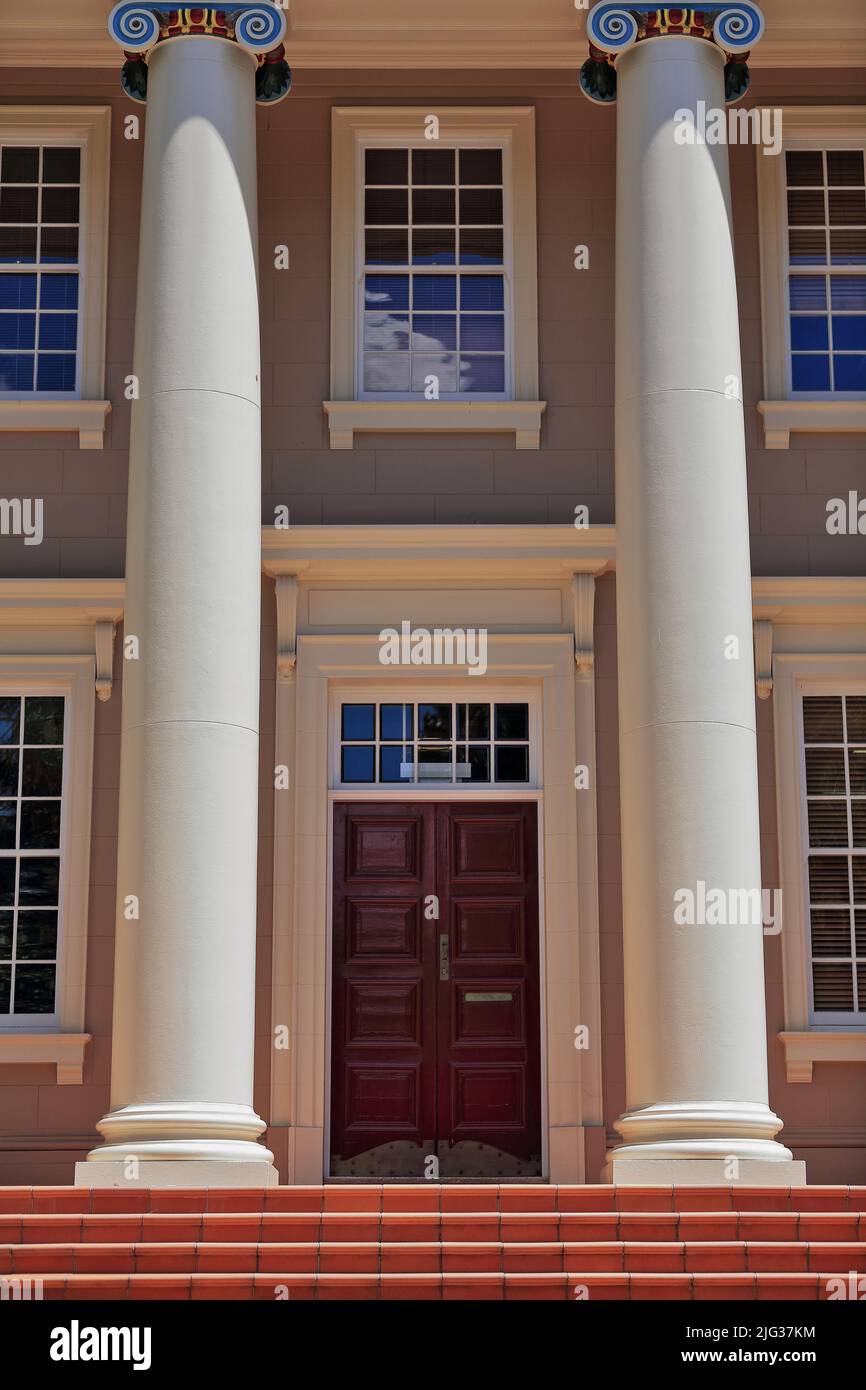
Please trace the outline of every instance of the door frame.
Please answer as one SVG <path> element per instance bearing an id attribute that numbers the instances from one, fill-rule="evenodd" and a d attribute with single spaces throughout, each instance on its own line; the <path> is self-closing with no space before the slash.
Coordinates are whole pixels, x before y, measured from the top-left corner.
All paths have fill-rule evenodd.
<path id="1" fill-rule="evenodd" d="M 274 789 L 274 899 L 270 1029 L 260 1041 L 270 1068 L 270 1122 L 267 1140 L 290 1184 L 321 1182 L 326 1175 L 329 1093 L 333 800 L 372 799 L 369 785 L 356 792 L 331 790 L 330 707 L 334 685 L 419 687 L 419 693 L 455 684 L 455 669 L 382 667 L 377 632 L 300 635 L 295 665 L 276 680 L 275 765 L 290 768 L 290 790 Z M 604 1151 L 601 1088 L 601 1023 L 598 912 L 598 843 L 596 818 L 595 687 L 591 664 L 575 665 L 575 636 L 570 632 L 488 633 L 488 674 L 471 680 L 468 693 L 516 686 L 540 692 L 540 788 L 467 793 L 475 800 L 535 800 L 539 806 L 539 940 L 542 1005 L 542 1096 L 545 1181 L 583 1183 L 587 1175 L 587 1144 Z M 454 800 L 454 789 L 413 787 L 412 796 Z M 572 769 L 579 763 L 589 768 L 589 791 L 576 794 Z M 574 1050 L 576 1026 L 587 1025 L 593 1045 L 586 1051 Z M 288 1047 L 274 1046 L 275 1030 L 288 1028 Z M 396 787 L 392 798 L 406 800 L 406 787 Z M 383 789 L 373 799 L 388 799 Z"/>
<path id="2" fill-rule="evenodd" d="M 541 789 L 528 790 L 521 794 L 509 790 L 461 794 L 453 788 L 432 790 L 421 797 L 407 796 L 408 788 L 388 787 L 381 796 L 372 796 L 370 788 L 348 793 L 344 790 L 328 791 L 328 902 L 327 925 L 324 1136 L 324 1179 L 329 1180 L 330 1152 L 333 976 L 333 927 L 334 808 L 336 804 L 368 803 L 405 803 L 409 800 L 453 804 L 511 803 L 536 805 L 538 937 L 539 1021 L 539 1078 L 541 1110 L 542 1181 L 549 1181 L 548 1125 L 547 1009 L 544 915 L 544 801 Z M 476 1183 L 498 1182 L 498 1179 L 475 1178 Z"/>

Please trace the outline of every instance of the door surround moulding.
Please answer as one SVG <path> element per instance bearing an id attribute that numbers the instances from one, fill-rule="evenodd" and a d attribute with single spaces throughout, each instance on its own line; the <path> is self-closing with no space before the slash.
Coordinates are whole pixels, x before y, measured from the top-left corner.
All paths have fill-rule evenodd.
<path id="1" fill-rule="evenodd" d="M 591 673 L 575 676 L 573 633 L 488 633 L 488 675 L 471 682 L 480 697 L 485 686 L 522 683 L 541 691 L 541 791 L 536 793 L 542 825 L 539 910 L 543 958 L 542 1005 L 543 1128 L 547 1171 L 551 1181 L 585 1181 L 584 1126 L 601 1123 L 600 1001 L 595 783 L 594 681 Z M 330 703 L 332 687 L 363 681 L 406 686 L 407 670 L 378 663 L 378 634 L 299 635 L 294 680 L 276 682 L 275 764 L 291 768 L 289 791 L 275 790 L 272 1030 L 288 1027 L 288 1046 L 271 1051 L 270 1127 L 288 1129 L 288 1182 L 319 1183 L 325 1174 L 328 1077 L 330 915 L 332 883 L 332 802 L 346 795 L 330 789 Z M 455 683 L 454 668 L 425 668 L 421 675 L 427 689 L 439 682 Z M 589 767 L 591 792 L 575 793 L 572 770 L 578 761 Z M 590 1049 L 575 1050 L 575 1031 L 581 1023 L 589 1027 Z M 472 792 L 476 801 L 497 793 Z"/>

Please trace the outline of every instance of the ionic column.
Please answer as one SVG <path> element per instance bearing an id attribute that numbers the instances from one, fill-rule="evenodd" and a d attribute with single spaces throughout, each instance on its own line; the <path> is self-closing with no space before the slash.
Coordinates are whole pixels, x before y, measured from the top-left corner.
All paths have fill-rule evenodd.
<path id="1" fill-rule="evenodd" d="M 111 1109 L 98 1126 L 106 1142 L 77 1167 L 76 1182 L 89 1185 L 135 1180 L 160 1185 L 266 1184 L 277 1179 L 271 1154 L 257 1142 L 266 1126 L 252 1108 L 254 1026 L 260 591 L 260 394 L 255 117 L 258 53 L 278 46 L 286 20 L 268 5 L 244 3 L 199 11 L 191 28 L 180 12 L 123 3 L 112 12 L 109 29 L 127 51 L 125 88 L 147 103 L 134 365 L 138 396 L 133 405 L 130 450 Z"/>
<path id="2" fill-rule="evenodd" d="M 724 53 L 742 54 L 762 33 L 761 13 L 749 2 L 694 12 L 598 5 L 588 20 L 593 56 L 581 75 L 587 95 L 617 102 L 616 383 L 617 586 L 627 1087 L 627 1111 L 615 1125 L 624 1142 L 609 1154 L 608 1174 L 615 1183 L 803 1182 L 803 1168 L 775 1138 L 782 1125 L 768 1103 L 750 564 L 741 372 L 727 145 L 683 142 L 683 112 L 725 112 L 726 89 L 743 92 L 747 69 Z M 701 886 L 724 891 L 728 925 L 679 924 L 689 914 L 687 890 L 701 916 Z"/>

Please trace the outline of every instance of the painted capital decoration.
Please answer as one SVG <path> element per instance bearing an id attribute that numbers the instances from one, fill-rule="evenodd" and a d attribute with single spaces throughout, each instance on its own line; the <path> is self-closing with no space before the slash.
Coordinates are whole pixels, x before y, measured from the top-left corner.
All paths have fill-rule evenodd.
<path id="1" fill-rule="evenodd" d="M 617 56 L 638 42 L 661 39 L 667 36 L 687 36 L 714 43 L 725 52 L 725 94 L 727 102 L 737 101 L 747 91 L 749 84 L 747 61 L 751 47 L 762 38 L 764 23 L 762 12 L 751 0 L 736 0 L 699 7 L 663 7 L 614 3 L 604 0 L 593 7 L 586 19 L 590 54 L 580 70 L 580 85 L 586 96 L 598 103 L 615 102 L 617 79 L 615 65 Z"/>
<path id="2" fill-rule="evenodd" d="M 286 27 L 285 12 L 269 0 L 225 0 L 217 5 L 171 7 L 146 0 L 120 0 L 111 11 L 108 21 L 109 34 L 124 50 L 125 59 L 121 79 L 123 90 L 134 100 L 145 102 L 147 92 L 147 52 L 158 44 L 178 37 L 201 36 L 235 42 L 257 58 L 256 101 L 263 104 L 275 103 L 287 95 L 291 86 L 291 75 L 282 41 Z"/>

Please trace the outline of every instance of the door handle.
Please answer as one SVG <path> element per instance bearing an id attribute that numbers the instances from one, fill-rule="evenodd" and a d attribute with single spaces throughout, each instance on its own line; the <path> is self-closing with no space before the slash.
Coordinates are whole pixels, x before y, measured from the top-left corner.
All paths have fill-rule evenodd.
<path id="1" fill-rule="evenodd" d="M 439 939 L 439 977 L 440 981 L 447 981 L 450 977 L 449 944 L 449 939 L 447 934 L 440 934 Z"/>

